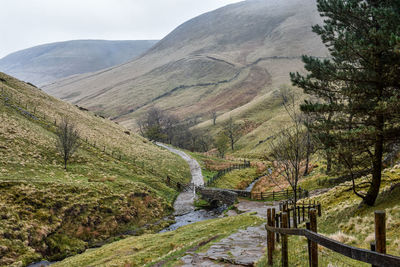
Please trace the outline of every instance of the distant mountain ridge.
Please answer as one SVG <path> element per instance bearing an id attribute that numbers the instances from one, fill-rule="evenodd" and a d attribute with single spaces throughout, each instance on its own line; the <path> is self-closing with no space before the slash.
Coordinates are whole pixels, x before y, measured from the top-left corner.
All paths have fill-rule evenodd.
<path id="1" fill-rule="evenodd" d="M 71 41 L 59 42 L 41 45 L 15 52 L 0 59 L 0 70 L 8 74 L 37 85 L 42 85 L 73 75 L 96 71 L 124 63 L 135 58 L 145 52 L 157 42 L 156 40 L 111 41 L 103 40 L 73 40 Z"/>
<path id="2" fill-rule="evenodd" d="M 302 70 L 301 55 L 306 54 L 324 57 L 328 54 L 317 35 L 311 32 L 311 26 L 321 22 L 316 6 L 315 0 L 292 0 L 288 1 L 266 0 L 249 0 L 226 6 L 204 14 L 183 23 L 144 54 L 138 58 L 125 64 L 95 73 L 66 78 L 42 88 L 48 93 L 73 103 L 79 104 L 116 120 L 134 129 L 136 120 L 145 110 L 154 105 L 171 112 L 183 119 L 196 116 L 206 118 L 212 109 L 216 109 L 221 114 L 239 107 L 268 92 L 283 83 L 289 83 L 289 71 Z"/>

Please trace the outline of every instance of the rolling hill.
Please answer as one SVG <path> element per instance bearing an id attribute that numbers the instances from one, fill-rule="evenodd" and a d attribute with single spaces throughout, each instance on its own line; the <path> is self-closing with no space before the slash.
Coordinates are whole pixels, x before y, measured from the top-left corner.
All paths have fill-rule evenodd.
<path id="1" fill-rule="evenodd" d="M 140 55 L 146 51 L 157 42 L 152 40 L 124 41 L 88 40 L 75 40 L 69 41 L 46 44 L 18 51 L 0 59 L 0 71 L 20 79 L 40 86 L 71 75 L 80 74 L 96 71 L 124 63 Z"/>
<path id="2" fill-rule="evenodd" d="M 154 105 L 171 112 L 183 119 L 198 116 L 205 120 L 210 118 L 209 112 L 215 109 L 220 114 L 227 112 L 263 97 L 281 84 L 288 83 L 288 72 L 302 69 L 301 54 L 310 54 L 322 57 L 327 56 L 327 52 L 316 35 L 311 32 L 311 25 L 321 22 L 314 0 L 277 1 L 247 0 L 206 13 L 188 21 L 178 27 L 139 58 L 122 65 L 97 72 L 62 79 L 43 87 L 45 91 L 52 95 L 87 108 L 117 121 L 130 128 L 136 128 L 136 119 L 148 108 Z"/>
<path id="3" fill-rule="evenodd" d="M 121 234 L 128 233 L 140 233 L 163 227 L 167 222 L 160 220 L 173 211 L 172 204 L 178 193 L 177 188 L 164 184 L 167 175 L 175 182 L 186 183 L 191 179 L 188 165 L 181 158 L 162 149 L 111 121 L 94 115 L 87 111 L 56 99 L 44 93 L 39 89 L 0 72 L 0 266 L 24 266 L 45 257 L 49 260 L 57 260 L 83 251 L 88 247 L 102 244 Z M 55 129 L 63 117 L 68 117 L 75 125 L 80 135 L 81 145 L 71 159 L 67 171 L 63 170 L 62 158 L 57 151 Z M 152 226 L 143 228 L 146 224 Z M 152 225 L 158 221 L 158 225 Z"/>

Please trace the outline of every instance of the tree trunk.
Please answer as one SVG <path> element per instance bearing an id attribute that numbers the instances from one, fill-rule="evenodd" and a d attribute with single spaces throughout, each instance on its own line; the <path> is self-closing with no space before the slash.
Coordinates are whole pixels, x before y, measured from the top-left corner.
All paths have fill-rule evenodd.
<path id="1" fill-rule="evenodd" d="M 328 150 L 327 149 L 326 154 L 327 163 L 326 172 L 327 174 L 331 172 L 332 160 L 332 153 Z"/>
<path id="2" fill-rule="evenodd" d="M 64 158 L 64 168 L 66 172 L 67 170 L 67 158 Z"/>
<path id="3" fill-rule="evenodd" d="M 363 198 L 363 202 L 369 206 L 373 206 L 378 196 L 381 182 L 381 180 L 383 149 L 384 138 L 382 133 L 383 129 L 384 122 L 383 116 L 378 116 L 378 126 L 376 130 L 378 131 L 374 148 L 374 153 L 372 175 L 372 181 L 367 193 L 364 199 Z"/>
<path id="4" fill-rule="evenodd" d="M 293 208 L 294 206 L 293 217 L 293 222 L 294 228 L 297 228 L 298 227 L 297 222 L 297 184 L 294 188 L 294 203 Z"/>
<path id="5" fill-rule="evenodd" d="M 309 160 L 311 152 L 311 146 L 310 135 L 311 134 L 307 133 L 307 146 L 306 159 L 306 163 L 305 170 L 303 176 L 308 175 L 309 169 Z"/>

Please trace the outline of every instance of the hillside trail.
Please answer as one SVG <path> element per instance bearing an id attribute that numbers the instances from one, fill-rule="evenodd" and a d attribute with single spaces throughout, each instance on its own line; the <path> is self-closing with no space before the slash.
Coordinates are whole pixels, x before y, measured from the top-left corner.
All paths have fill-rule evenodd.
<path id="1" fill-rule="evenodd" d="M 189 165 L 190 170 L 192 177 L 191 183 L 197 186 L 203 186 L 204 182 L 201 170 L 199 163 L 184 152 L 173 148 L 161 143 L 156 142 L 156 146 L 157 145 L 166 149 L 178 155 L 186 161 Z M 187 214 L 194 211 L 194 202 L 195 194 L 194 190 L 189 190 L 183 192 L 179 194 L 174 204 L 174 215 L 177 216 Z"/>
<path id="2" fill-rule="evenodd" d="M 232 234 L 229 236 L 212 244 L 207 251 L 196 252 L 194 251 L 187 251 L 185 255 L 180 260 L 180 265 L 185 267 L 192 266 L 255 266 L 256 262 L 260 260 L 265 253 L 265 248 L 267 245 L 267 233 L 265 229 L 265 223 L 260 226 L 249 227 Z M 235 206 L 239 212 L 256 212 L 258 216 L 266 220 L 268 208 L 278 208 L 278 206 L 262 202 L 258 202 L 241 199 Z M 226 216 L 235 216 L 238 214 L 233 210 L 226 212 Z"/>
<path id="3" fill-rule="evenodd" d="M 197 252 L 193 250 L 188 250 L 183 257 L 180 258 L 180 266 L 238 266 L 254 266 L 257 261 L 265 254 L 265 248 L 267 244 L 267 233 L 265 229 L 265 224 L 240 230 L 234 233 L 227 237 L 212 244 L 208 250 L 204 252 Z M 174 204 L 176 220 L 178 221 L 178 226 L 167 230 L 173 230 L 181 226 L 179 223 L 179 218 L 186 218 L 188 216 L 194 220 L 197 212 L 204 212 L 202 211 L 194 211 L 194 207 L 193 203 L 195 195 L 193 191 L 180 193 Z M 179 150 L 170 147 L 161 143 L 156 144 L 180 156 L 189 164 L 192 177 L 192 183 L 198 186 L 203 186 L 204 182 L 201 172 L 201 168 L 197 161 L 193 159 L 185 153 Z M 242 199 L 235 206 L 239 212 L 256 212 L 258 216 L 266 220 L 268 208 L 278 208 L 278 206 L 262 202 L 251 201 Z M 224 216 L 234 216 L 239 215 L 233 210 L 229 210 Z"/>

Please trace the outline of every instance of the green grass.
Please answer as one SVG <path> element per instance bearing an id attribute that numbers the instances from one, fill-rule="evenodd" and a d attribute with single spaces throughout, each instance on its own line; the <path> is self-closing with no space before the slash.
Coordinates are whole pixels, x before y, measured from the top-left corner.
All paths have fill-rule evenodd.
<path id="1" fill-rule="evenodd" d="M 175 231 L 157 234 L 147 234 L 137 237 L 133 237 L 109 244 L 97 249 L 90 250 L 82 254 L 67 259 L 54 265 L 55 267 L 62 266 L 125 266 L 148 266 L 157 262 L 164 261 L 164 265 L 168 265 L 172 262 L 177 264 L 177 258 L 190 248 L 196 246 L 200 243 L 218 235 L 218 240 L 223 238 L 241 229 L 251 226 L 259 225 L 264 222 L 261 218 L 247 214 L 242 215 L 204 221 L 182 227 Z M 199 246 L 199 250 L 203 249 Z"/>
<path id="2" fill-rule="evenodd" d="M 164 183 L 167 175 L 176 182 L 187 183 L 190 179 L 190 171 L 185 161 L 171 153 L 134 134 L 128 135 L 124 133 L 125 129 L 110 121 L 96 117 L 69 104 L 60 101 L 45 94 L 38 89 L 0 73 L 0 86 L 12 100 L 8 101 L 35 114 L 40 120 L 29 119 L 16 109 L 8 106 L 0 98 L 0 212 L 0 266 L 17 265 L 25 265 L 33 261 L 37 261 L 44 257 L 50 260 L 55 260 L 78 253 L 90 246 L 104 243 L 127 231 L 143 232 L 144 225 L 155 223 L 172 212 L 172 204 L 178 193 L 176 188 L 169 187 Z M 63 170 L 62 160 L 56 149 L 55 142 L 54 126 L 47 127 L 67 115 L 76 125 L 81 136 L 92 144 L 96 141 L 96 148 L 83 142 L 69 162 L 67 172 Z M 107 151 L 114 151 L 123 157 L 121 161 L 101 151 L 105 145 Z M 146 228 L 155 231 L 163 225 Z"/>
<path id="3" fill-rule="evenodd" d="M 206 155 L 203 153 L 199 153 L 195 152 L 185 151 L 187 153 L 192 157 L 200 164 L 204 181 L 206 182 L 212 178 L 215 174 L 217 174 L 219 169 L 223 169 L 229 166 L 234 164 L 238 164 L 242 163 L 242 161 L 236 160 L 229 160 L 222 158 Z"/>
<path id="4" fill-rule="evenodd" d="M 242 190 L 244 189 L 260 175 L 257 171 L 257 168 L 245 168 L 247 169 L 235 170 L 234 170 L 222 176 L 213 182 L 211 186 L 214 187 L 229 189 L 238 189 Z"/>
<path id="5" fill-rule="evenodd" d="M 400 184 L 400 165 L 397 165 L 392 168 L 386 169 L 383 173 L 382 184 L 379 196 L 374 207 L 364 206 L 360 206 L 361 199 L 355 196 L 351 189 L 351 182 L 345 182 L 334 187 L 326 193 L 306 199 L 306 201 L 310 200 L 320 202 L 322 206 L 322 216 L 318 218 L 318 232 L 324 235 L 346 244 L 366 249 L 370 249 L 370 242 L 374 241 L 374 211 L 379 210 L 386 210 L 387 252 L 389 254 L 400 256 L 400 187 L 393 189 L 392 186 L 396 184 Z M 289 266 L 308 266 L 307 245 L 305 237 L 290 237 L 289 238 Z M 353 260 L 324 248 L 319 247 L 319 261 L 322 266 L 360 266 L 371 266 Z M 356 183 L 361 191 L 367 191 L 367 186 L 366 182 L 371 176 L 367 176 L 356 179 Z M 274 266 L 280 266 L 280 249 L 279 247 L 274 257 L 275 261 Z M 266 266 L 267 261 L 265 256 L 260 262 L 258 266 Z M 317 180 L 312 174 L 307 179 L 313 181 Z M 300 227 L 305 227 L 303 223 Z"/>

